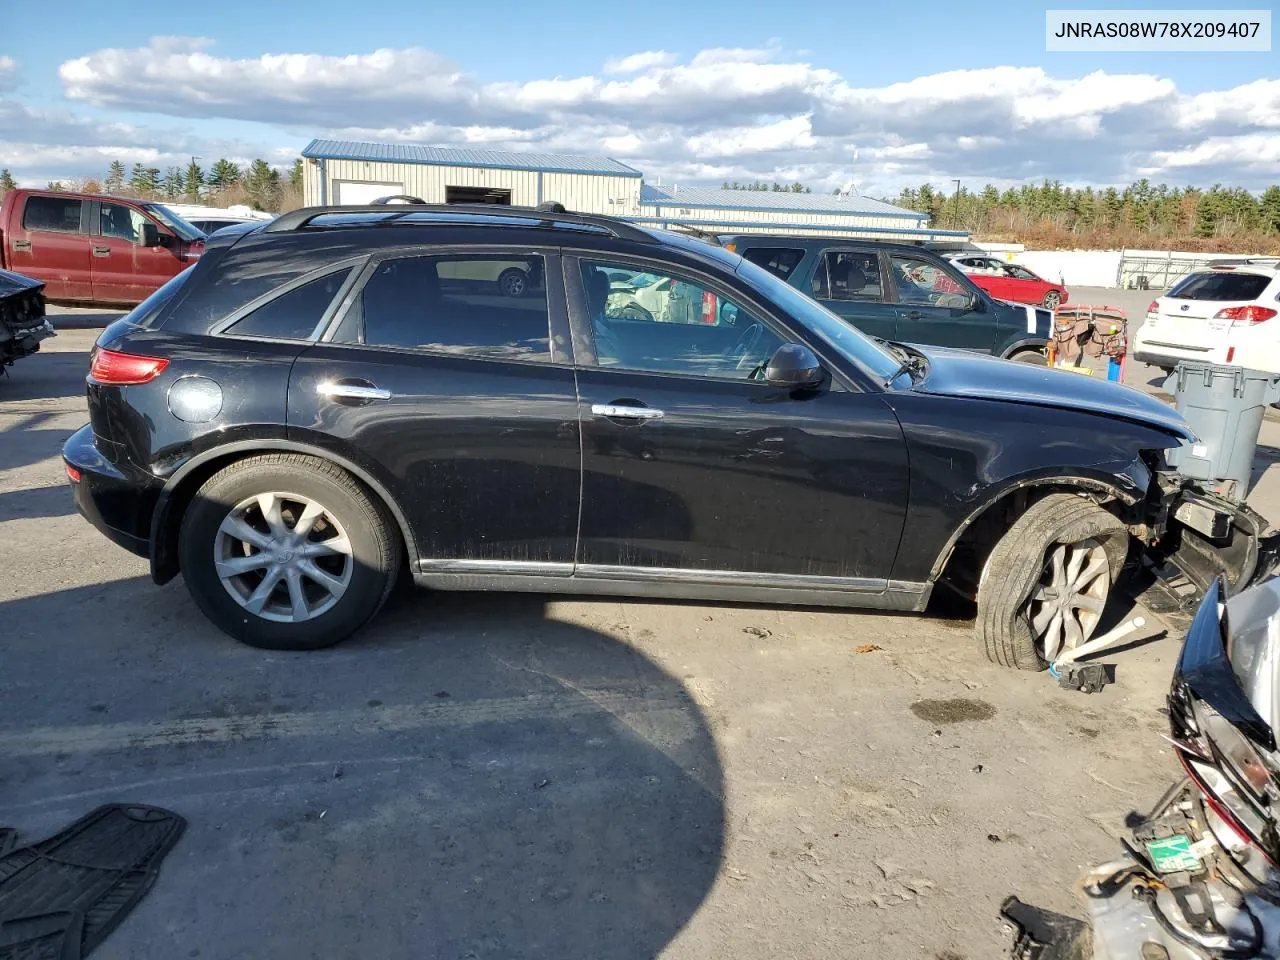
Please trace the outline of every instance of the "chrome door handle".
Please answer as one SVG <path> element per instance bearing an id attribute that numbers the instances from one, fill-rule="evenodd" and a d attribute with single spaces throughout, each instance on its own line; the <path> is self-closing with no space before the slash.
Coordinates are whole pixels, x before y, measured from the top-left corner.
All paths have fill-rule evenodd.
<path id="1" fill-rule="evenodd" d="M 323 396 L 334 399 L 349 399 L 369 401 L 376 400 L 387 400 L 391 398 L 391 391 L 370 385 L 363 385 L 346 383 L 322 382 L 316 386 L 317 393 Z"/>
<path id="2" fill-rule="evenodd" d="M 599 404 L 593 404 L 591 408 L 592 414 L 597 417 L 645 420 L 656 420 L 664 417 L 664 412 L 655 408 Z"/>
<path id="3" fill-rule="evenodd" d="M 94 245 L 92 249 L 93 256 L 98 257 L 109 257 L 111 253 L 110 247 Z"/>

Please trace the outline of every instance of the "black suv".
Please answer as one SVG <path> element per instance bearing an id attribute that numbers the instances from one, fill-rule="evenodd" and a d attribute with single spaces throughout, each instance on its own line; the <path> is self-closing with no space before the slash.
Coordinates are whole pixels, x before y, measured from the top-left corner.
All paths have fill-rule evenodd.
<path id="1" fill-rule="evenodd" d="M 717 237 L 720 243 L 806 293 L 867 334 L 890 341 L 960 348 L 1045 366 L 1045 350 L 1052 333 L 1053 313 L 1050 309 L 998 300 L 980 288 L 950 262 L 919 246 L 834 237 L 805 237 L 748 234 Z"/>
<path id="2" fill-rule="evenodd" d="M 1005 664 L 1036 669 L 1094 631 L 1133 537 L 1158 561 L 1170 557 L 1204 586 L 1220 568 L 1239 584 L 1261 569 L 1261 518 L 1212 499 L 1166 469 L 1162 452 L 1191 438 L 1185 422 L 1169 407 L 1131 388 L 962 352 L 877 344 L 764 269 L 716 245 L 603 217 L 524 209 L 378 205 L 356 208 L 312 208 L 213 235 L 201 260 L 103 333 L 93 353 L 87 387 L 91 420 L 63 450 L 78 509 L 112 540 L 150 559 L 157 584 L 182 573 L 197 604 L 223 630 L 252 645 L 299 649 L 336 643 L 373 617 L 402 572 L 435 589 L 516 590 L 923 610 L 939 581 L 977 598 L 979 635 L 989 655 Z M 512 259 L 528 263 L 541 279 L 514 297 L 494 280 Z"/>

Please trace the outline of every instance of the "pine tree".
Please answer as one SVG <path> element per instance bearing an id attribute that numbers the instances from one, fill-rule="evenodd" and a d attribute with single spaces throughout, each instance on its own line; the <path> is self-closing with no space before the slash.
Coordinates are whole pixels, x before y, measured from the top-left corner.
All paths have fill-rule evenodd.
<path id="1" fill-rule="evenodd" d="M 8 168 L 0 169 L 0 198 L 9 191 L 15 189 L 17 185 Z"/>
<path id="2" fill-rule="evenodd" d="M 147 177 L 147 169 L 141 162 L 135 162 L 132 167 L 128 182 L 129 186 L 136 191 L 142 191 Z"/>
<path id="3" fill-rule="evenodd" d="M 204 173 L 193 158 L 187 166 L 184 177 L 184 188 L 188 203 L 198 203 L 201 189 L 205 181 Z"/>
<path id="4" fill-rule="evenodd" d="M 1259 206 L 1260 222 L 1262 229 L 1270 233 L 1280 233 L 1280 186 L 1270 185 L 1261 195 Z M 0 174 L 0 193 L 4 188 L 4 175 L 8 172 L 3 170 Z"/>
<path id="5" fill-rule="evenodd" d="M 271 167 L 262 159 L 255 159 L 246 172 L 244 178 L 244 185 L 250 203 L 255 209 L 274 212 L 278 208 L 281 189 L 281 180 L 279 172 Z"/>
<path id="6" fill-rule="evenodd" d="M 184 187 L 184 178 L 182 169 L 177 166 L 170 166 L 166 172 L 162 186 L 162 191 L 165 197 L 170 200 L 176 200 L 182 195 Z"/>
<path id="7" fill-rule="evenodd" d="M 124 184 L 126 172 L 123 162 L 116 160 L 110 163 L 107 175 L 104 182 L 105 191 L 109 194 L 116 194 L 121 190 Z"/>
<path id="8" fill-rule="evenodd" d="M 220 190 L 231 186 L 238 182 L 241 176 L 241 172 L 238 166 L 233 162 L 224 158 L 217 161 L 212 165 L 207 181 L 208 185 L 215 190 Z"/>
<path id="9" fill-rule="evenodd" d="M 297 191 L 302 191 L 304 179 L 304 168 L 302 158 L 296 158 L 290 170 L 289 179 L 291 186 Z"/>

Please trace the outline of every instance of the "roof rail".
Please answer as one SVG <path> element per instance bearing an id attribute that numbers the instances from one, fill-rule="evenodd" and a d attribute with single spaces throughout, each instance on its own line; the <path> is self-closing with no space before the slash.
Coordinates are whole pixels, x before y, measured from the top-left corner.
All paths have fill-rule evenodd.
<path id="1" fill-rule="evenodd" d="M 657 243 L 657 239 L 649 233 L 630 223 L 608 216 L 570 212 L 556 212 L 527 207 L 492 204 L 429 204 L 405 195 L 396 195 L 368 205 L 340 205 L 305 207 L 282 214 L 267 224 L 261 232 L 274 233 L 292 232 L 303 229 L 318 217 L 329 215 L 372 214 L 389 214 L 391 220 L 398 220 L 410 215 L 456 215 L 502 217 L 515 217 L 536 221 L 540 227 L 553 227 L 558 224 L 591 226 L 603 229 L 616 238 L 645 243 Z M 384 202 L 392 199 L 403 201 L 395 204 Z"/>

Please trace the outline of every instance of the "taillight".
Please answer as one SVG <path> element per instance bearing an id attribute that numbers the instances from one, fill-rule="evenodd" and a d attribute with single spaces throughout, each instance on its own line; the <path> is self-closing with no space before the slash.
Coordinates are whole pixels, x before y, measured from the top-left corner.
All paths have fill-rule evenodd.
<path id="1" fill-rule="evenodd" d="M 715 325 L 718 321 L 718 297 L 714 294 L 708 291 L 704 291 L 702 296 L 701 307 L 701 322 L 704 324 L 710 324 Z"/>
<path id="2" fill-rule="evenodd" d="M 1236 322 L 1260 323 L 1269 320 L 1277 315 L 1277 310 L 1256 305 L 1249 305 L 1221 309 L 1213 319 L 1224 319 Z"/>
<path id="3" fill-rule="evenodd" d="M 65 468 L 69 480 L 73 483 L 77 483 L 81 482 L 82 474 L 80 470 L 66 463 Z"/>
<path id="4" fill-rule="evenodd" d="M 107 385 L 135 385 L 149 382 L 162 372 L 168 365 L 168 359 L 129 354 L 96 347 L 92 353 L 89 378 L 96 383 Z"/>
<path id="5" fill-rule="evenodd" d="M 1147 309 L 1147 314 L 1153 314 L 1158 312 L 1158 300 L 1153 300 L 1149 305 Z"/>

